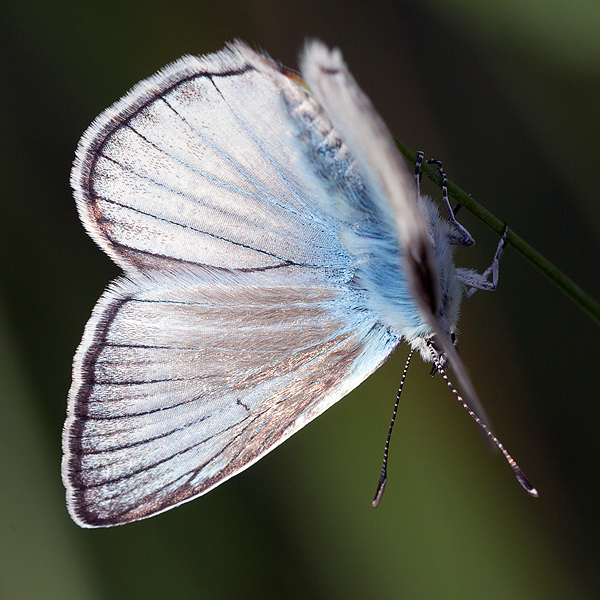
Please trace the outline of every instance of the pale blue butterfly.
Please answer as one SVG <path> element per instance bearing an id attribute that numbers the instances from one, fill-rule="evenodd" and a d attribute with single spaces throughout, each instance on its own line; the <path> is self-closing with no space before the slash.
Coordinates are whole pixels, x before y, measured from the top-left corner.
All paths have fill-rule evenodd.
<path id="1" fill-rule="evenodd" d="M 340 53 L 317 42 L 308 43 L 301 58 L 301 72 L 311 91 L 290 71 L 238 41 L 217 54 L 183 58 L 138 85 L 96 119 L 81 139 L 71 179 L 80 216 L 91 238 L 124 270 L 125 276 L 113 282 L 95 307 L 75 357 L 63 443 L 63 476 L 70 515 L 82 527 L 111 526 L 149 517 L 199 496 L 251 465 L 360 384 L 405 340 L 442 374 L 448 359 L 476 420 L 502 449 L 524 488 L 538 495 L 487 427 L 475 393 L 452 344 L 460 302 L 473 286 L 492 290 L 497 280 L 497 260 L 492 284 L 484 276 L 454 268 L 451 247 L 468 239 L 454 218 L 442 219 L 432 201 L 419 197 L 385 126 L 348 71 Z"/>

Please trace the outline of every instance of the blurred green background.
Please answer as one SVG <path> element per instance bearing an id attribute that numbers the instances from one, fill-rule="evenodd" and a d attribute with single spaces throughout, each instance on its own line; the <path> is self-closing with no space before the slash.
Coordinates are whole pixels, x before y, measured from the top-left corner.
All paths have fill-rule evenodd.
<path id="1" fill-rule="evenodd" d="M 341 47 L 353 73 L 401 141 L 440 159 L 455 181 L 596 297 L 600 297 L 600 4 L 595 0 L 426 0 L 421 2 L 222 0 L 70 1 L 2 0 L 0 14 L 0 595 L 2 599 L 268 598 L 355 599 L 578 599 L 599 598 L 600 490 L 599 327 L 510 248 L 503 259 L 498 293 L 478 293 L 463 305 L 461 353 L 497 432 L 541 493 L 538 501 L 528 498 L 500 456 L 489 453 L 474 426 L 438 378 L 428 378 L 428 368 L 415 359 L 408 377 L 391 451 L 390 479 L 381 507 L 369 507 L 378 480 L 383 443 L 406 352 L 405 347 L 360 388 L 252 468 L 202 498 L 156 518 L 112 530 L 82 531 L 67 516 L 60 476 L 60 440 L 73 354 L 95 301 L 118 270 L 88 238 L 78 220 L 67 181 L 76 141 L 94 117 L 139 81 L 182 54 L 214 52 L 235 36 L 261 47 L 292 68 L 305 35 Z M 483 270 L 490 262 L 498 238 L 464 210 L 460 218 L 478 240 L 475 248 L 458 252 L 457 263 Z"/>

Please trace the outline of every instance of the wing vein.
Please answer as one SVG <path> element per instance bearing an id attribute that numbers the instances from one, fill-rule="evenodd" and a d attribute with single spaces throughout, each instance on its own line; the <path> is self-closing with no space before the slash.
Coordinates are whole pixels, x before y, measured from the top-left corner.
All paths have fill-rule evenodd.
<path id="1" fill-rule="evenodd" d="M 221 89 L 217 85 L 214 80 L 211 80 L 216 89 L 219 93 L 234 119 L 240 126 L 243 131 L 259 153 L 282 179 L 296 200 L 303 206 L 306 202 L 298 193 L 294 184 L 290 181 L 288 176 L 282 172 L 281 165 L 274 159 L 248 125 L 231 106 Z M 274 204 L 280 208 L 295 214 L 301 214 L 296 211 L 290 210 L 291 206 L 282 203 L 276 198 L 270 197 Z"/>
<path id="2" fill-rule="evenodd" d="M 201 132 L 197 129 L 164 97 L 160 98 L 174 114 L 188 127 L 190 131 L 219 156 L 232 166 L 241 175 L 255 187 L 262 195 L 262 197 L 257 197 L 243 190 L 240 191 L 255 199 L 262 200 L 266 198 L 273 199 L 271 195 L 260 180 L 256 179 L 251 172 L 244 168 L 231 154 L 227 153 Z M 202 176 L 206 176 L 211 181 L 217 182 L 217 180 L 213 179 L 207 174 L 205 175 L 200 171 L 191 166 L 188 166 L 195 172 Z M 228 187 L 234 191 L 238 191 L 237 187 L 222 183 L 223 187 Z M 285 205 L 279 205 L 281 208 L 291 212 L 297 212 L 290 210 L 289 206 Z"/>
<path id="3" fill-rule="evenodd" d="M 258 201 L 265 201 L 267 196 L 270 201 L 271 197 L 266 191 L 262 197 L 255 195 L 240 187 L 231 184 L 212 176 L 206 172 L 201 170 L 177 156 L 169 152 L 152 141 L 146 136 L 139 131 L 129 122 L 123 126 L 125 126 L 158 151 L 168 157 L 172 159 L 180 165 L 212 183 L 229 190 L 251 198 Z M 146 179 L 162 187 L 179 195 L 183 195 L 188 198 L 193 200 L 200 204 L 214 208 L 223 214 L 228 214 L 217 206 L 207 204 L 203 202 L 199 198 L 190 196 L 177 191 L 148 177 L 139 174 L 132 169 L 129 171 L 142 178 Z M 105 158 L 109 158 L 106 154 L 102 154 Z"/>
<path id="4" fill-rule="evenodd" d="M 174 453 L 139 469 L 131 471 L 118 477 L 107 479 L 97 483 L 93 483 L 85 487 L 90 489 L 104 486 L 108 484 L 124 481 L 134 476 L 149 470 L 174 459 L 175 457 L 186 453 L 198 447 L 212 439 L 221 435 L 240 425 L 245 421 L 249 420 L 251 416 L 247 416 L 239 421 L 237 421 L 228 427 L 216 432 L 194 444 L 181 449 Z M 248 426 L 247 424 L 237 436 L 232 437 L 231 441 L 222 448 L 218 453 L 211 455 L 211 459 L 199 467 L 196 467 L 195 472 L 199 472 L 208 464 L 223 453 L 228 446 L 232 443 L 244 432 Z M 255 415 L 251 420 L 251 422 L 255 420 L 263 414 L 262 412 Z M 179 428 L 170 432 L 169 435 L 183 429 Z M 193 425 L 194 421 L 186 424 L 186 426 Z"/>
<path id="5" fill-rule="evenodd" d="M 245 248 L 276 259 L 289 266 L 297 264 L 295 262 L 283 258 L 275 254 L 250 245 L 235 241 L 223 236 L 182 223 L 179 223 L 166 218 L 152 214 L 122 203 L 112 199 L 94 194 L 95 201 L 100 201 L 112 204 L 137 213 L 169 224 L 178 227 L 230 243 L 233 245 Z M 154 253 L 149 251 L 138 250 L 154 256 L 165 256 L 158 253 Z M 203 264 L 181 258 L 177 259 L 198 264 Z M 130 247 L 119 243 L 115 241 L 115 245 L 119 245 L 122 247 Z"/>

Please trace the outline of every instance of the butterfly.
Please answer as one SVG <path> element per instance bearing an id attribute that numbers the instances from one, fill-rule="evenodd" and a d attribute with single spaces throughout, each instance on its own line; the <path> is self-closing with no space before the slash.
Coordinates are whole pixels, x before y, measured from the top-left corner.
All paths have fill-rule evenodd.
<path id="1" fill-rule="evenodd" d="M 452 246 L 473 243 L 468 233 L 459 225 L 445 196 L 449 216 L 444 218 L 430 198 L 421 197 L 383 121 L 350 74 L 340 52 L 314 40 L 307 43 L 301 56 L 300 76 L 237 40 L 218 53 L 184 57 L 140 83 L 94 121 L 79 142 L 71 179 L 79 215 L 88 234 L 125 274 L 110 284 L 94 309 L 75 357 L 63 441 L 62 473 L 70 516 L 82 527 L 113 526 L 149 517 L 200 496 L 253 464 L 359 385 L 405 341 L 443 375 L 449 363 L 465 398 L 463 405 L 493 439 L 474 389 L 453 345 L 460 302 L 476 288 L 493 289 L 497 280 L 497 260 L 491 282 L 483 275 L 453 267 Z M 533 496 L 538 494 L 498 442 L 521 483 Z"/>

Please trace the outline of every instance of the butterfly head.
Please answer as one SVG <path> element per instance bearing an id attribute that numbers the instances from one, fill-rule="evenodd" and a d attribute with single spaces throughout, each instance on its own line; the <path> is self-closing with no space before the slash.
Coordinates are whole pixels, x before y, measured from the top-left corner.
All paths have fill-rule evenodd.
<path id="1" fill-rule="evenodd" d="M 445 370 L 449 363 L 448 357 L 437 337 L 435 333 L 430 335 L 416 338 L 410 342 L 411 347 L 419 352 L 424 362 L 433 363 L 432 369 L 430 374 L 433 376 L 440 370 Z M 455 350 L 458 345 L 457 335 L 454 331 L 450 333 L 450 339 Z"/>

